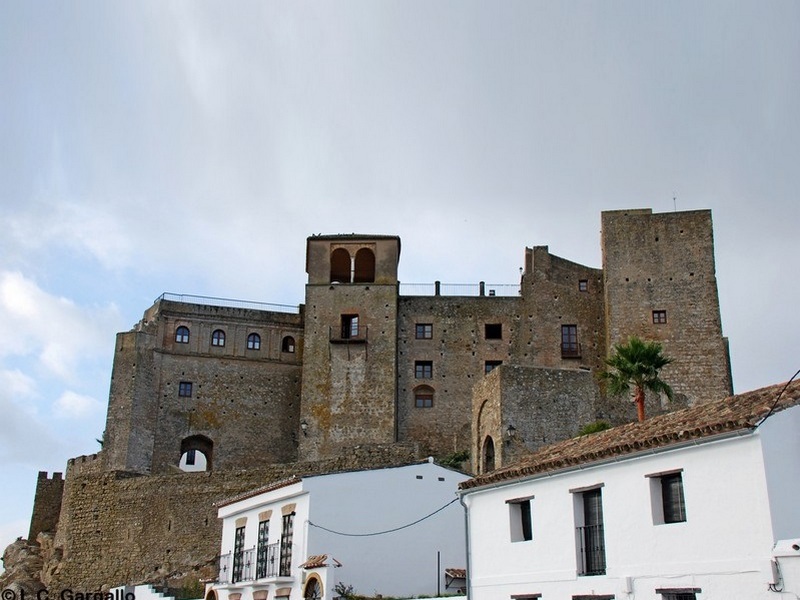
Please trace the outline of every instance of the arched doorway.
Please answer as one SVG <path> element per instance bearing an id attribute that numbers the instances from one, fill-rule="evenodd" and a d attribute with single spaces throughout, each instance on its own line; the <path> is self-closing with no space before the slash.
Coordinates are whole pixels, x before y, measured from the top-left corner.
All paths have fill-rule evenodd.
<path id="1" fill-rule="evenodd" d="M 308 580 L 305 587 L 303 598 L 308 599 L 318 600 L 323 597 L 323 593 L 321 584 L 319 579 L 315 576 L 311 576 Z"/>
<path id="2" fill-rule="evenodd" d="M 213 446 L 213 441 L 207 437 L 202 435 L 195 435 L 186 438 L 181 442 L 179 467 L 184 471 L 191 472 L 210 471 L 212 468 Z"/>
<path id="3" fill-rule="evenodd" d="M 495 445 L 491 436 L 486 436 L 483 446 L 482 459 L 482 472 L 487 473 L 493 471 L 495 468 Z"/>

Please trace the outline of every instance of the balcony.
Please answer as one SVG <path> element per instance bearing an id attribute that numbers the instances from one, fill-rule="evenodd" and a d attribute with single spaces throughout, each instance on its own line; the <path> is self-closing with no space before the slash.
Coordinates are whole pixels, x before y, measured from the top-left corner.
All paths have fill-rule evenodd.
<path id="1" fill-rule="evenodd" d="M 218 581 L 221 584 L 234 584 L 244 582 L 250 582 L 265 579 L 290 576 L 290 571 L 287 565 L 290 565 L 291 555 L 281 557 L 280 542 L 267 545 L 263 545 L 257 549 L 253 548 L 236 553 L 228 553 L 220 556 L 220 561 Z"/>
<path id="2" fill-rule="evenodd" d="M 606 571 L 606 564 L 603 525 L 599 524 L 597 525 L 585 526 L 576 528 L 579 548 L 579 557 L 578 574 L 583 576 L 604 575 Z"/>

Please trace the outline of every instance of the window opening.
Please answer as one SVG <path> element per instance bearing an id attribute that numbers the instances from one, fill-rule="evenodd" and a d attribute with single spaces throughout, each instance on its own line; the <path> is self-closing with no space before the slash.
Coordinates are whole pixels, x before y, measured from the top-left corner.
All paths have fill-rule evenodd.
<path id="1" fill-rule="evenodd" d="M 243 577 L 244 555 L 244 545 L 245 527 L 244 526 L 236 528 L 235 533 L 233 557 L 233 561 L 232 584 L 241 581 Z"/>
<path id="2" fill-rule="evenodd" d="M 336 248 L 331 254 L 330 283 L 351 283 L 351 258 L 349 252 L 343 248 Z"/>
<path id="3" fill-rule="evenodd" d="M 415 335 L 416 339 L 432 339 L 432 324 L 422 324 L 418 323 L 415 327 Z"/>
<path id="4" fill-rule="evenodd" d="M 498 360 L 486 360 L 484 368 L 484 373 L 487 374 L 489 373 L 499 366 L 502 365 L 502 361 Z"/>
<path id="5" fill-rule="evenodd" d="M 175 338 L 175 342 L 184 344 L 189 343 L 190 330 L 185 326 L 181 326 L 176 329 Z"/>
<path id="6" fill-rule="evenodd" d="M 357 338 L 359 335 L 359 319 L 358 315 L 342 315 L 341 320 L 341 335 L 342 339 L 348 339 Z"/>
<path id="7" fill-rule="evenodd" d="M 225 343 L 225 331 L 218 329 L 212 333 L 212 346 L 224 347 Z"/>
<path id="8" fill-rule="evenodd" d="M 675 473 L 660 477 L 664 523 L 686 522 L 686 518 L 685 505 L 681 473 Z"/>
<path id="9" fill-rule="evenodd" d="M 485 326 L 485 339 L 502 339 L 502 324 L 498 323 L 494 323 L 490 324 L 488 322 Z"/>
<path id="10" fill-rule="evenodd" d="M 654 324 L 667 324 L 667 315 L 666 310 L 652 310 L 652 319 Z"/>
<path id="11" fill-rule="evenodd" d="M 606 567 L 603 522 L 602 497 L 601 488 L 586 491 L 581 494 L 582 499 L 583 525 L 577 528 L 580 555 L 579 575 L 600 575 L 605 574 Z"/>
<path id="12" fill-rule="evenodd" d="M 433 408 L 434 390 L 427 386 L 421 386 L 416 388 L 414 393 L 415 399 L 415 408 Z"/>
<path id="13" fill-rule="evenodd" d="M 581 350 L 578 338 L 577 325 L 571 324 L 561 326 L 561 350 L 562 358 L 579 358 L 581 355 Z"/>
<path id="14" fill-rule="evenodd" d="M 530 497 L 525 499 L 513 500 L 508 501 L 509 509 L 511 533 L 511 542 L 530 541 L 533 539 L 532 524 L 532 509 Z"/>
<path id="15" fill-rule="evenodd" d="M 269 520 L 259 521 L 256 569 L 256 578 L 259 579 L 267 577 L 272 577 L 276 575 L 275 567 L 277 558 L 276 552 L 279 544 L 269 544 Z"/>
<path id="16" fill-rule="evenodd" d="M 181 441 L 180 452 L 179 468 L 186 472 L 198 472 L 211 470 L 213 450 L 213 442 L 208 438 L 202 435 L 193 435 Z"/>
<path id="17" fill-rule="evenodd" d="M 252 350 L 260 350 L 261 342 L 261 338 L 259 334 L 255 333 L 250 333 L 247 338 L 247 349 Z"/>
<path id="18" fill-rule="evenodd" d="M 420 379 L 432 379 L 432 361 L 415 361 L 415 378 Z"/>
<path id="19" fill-rule="evenodd" d="M 703 591 L 699 588 L 661 588 L 655 590 L 657 594 L 661 595 L 662 600 L 697 600 L 697 594 Z"/>
<path id="20" fill-rule="evenodd" d="M 588 280 L 583 279 L 578 281 L 578 288 L 580 292 L 587 292 L 588 290 Z"/>
<path id="21" fill-rule="evenodd" d="M 291 336 L 285 336 L 282 341 L 282 352 L 291 353 L 295 353 L 295 339 Z"/>
<path id="22" fill-rule="evenodd" d="M 375 281 L 375 256 L 372 250 L 368 248 L 361 248 L 356 253 L 354 263 L 354 275 L 353 279 L 354 283 L 369 283 Z"/>
<path id="23" fill-rule="evenodd" d="M 292 551 L 293 524 L 295 513 L 291 513 L 283 516 L 282 523 L 283 526 L 281 534 L 280 551 L 280 557 L 279 576 L 290 576 L 291 569 Z"/>
<path id="24" fill-rule="evenodd" d="M 192 397 L 192 382 L 182 381 L 178 385 L 178 397 Z"/>

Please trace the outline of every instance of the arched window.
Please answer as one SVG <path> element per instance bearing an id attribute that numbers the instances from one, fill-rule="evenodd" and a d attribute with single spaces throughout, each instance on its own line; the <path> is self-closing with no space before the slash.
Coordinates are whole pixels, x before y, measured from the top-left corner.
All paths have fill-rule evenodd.
<path id="1" fill-rule="evenodd" d="M 331 283 L 351 283 L 351 258 L 349 252 L 343 248 L 336 248 L 331 254 L 331 260 L 330 279 Z"/>
<path id="2" fill-rule="evenodd" d="M 190 332 L 188 328 L 184 326 L 181 326 L 176 329 L 175 338 L 175 343 L 188 343 L 189 341 Z"/>
<path id="3" fill-rule="evenodd" d="M 322 588 L 319 579 L 315 576 L 311 576 L 306 583 L 306 584 L 303 596 L 304 599 L 319 600 L 323 597 Z"/>
<path id="4" fill-rule="evenodd" d="M 282 352 L 291 353 L 295 353 L 295 339 L 291 336 L 285 336 L 282 341 Z"/>
<path id="5" fill-rule="evenodd" d="M 211 342 L 213 346 L 223 347 L 225 344 L 225 331 L 218 329 L 212 333 L 212 337 Z"/>
<path id="6" fill-rule="evenodd" d="M 369 283 L 375 281 L 375 256 L 372 250 L 367 248 L 361 248 L 356 252 L 355 260 L 354 283 Z"/>
<path id="7" fill-rule="evenodd" d="M 256 333 L 250 333 L 247 338 L 247 350 L 260 350 L 261 340 L 260 335 Z"/>
<path id="8" fill-rule="evenodd" d="M 487 473 L 493 471 L 495 468 L 495 446 L 491 436 L 487 436 L 484 441 L 483 452 L 482 454 L 483 458 L 483 473 Z"/>
<path id="9" fill-rule="evenodd" d="M 180 469 L 187 472 L 211 471 L 212 465 L 213 441 L 202 435 L 193 435 L 182 440 L 180 449 L 181 453 L 179 464 Z"/>
<path id="10" fill-rule="evenodd" d="M 431 386 L 422 385 L 414 388 L 414 406 L 417 408 L 433 408 L 434 390 Z"/>

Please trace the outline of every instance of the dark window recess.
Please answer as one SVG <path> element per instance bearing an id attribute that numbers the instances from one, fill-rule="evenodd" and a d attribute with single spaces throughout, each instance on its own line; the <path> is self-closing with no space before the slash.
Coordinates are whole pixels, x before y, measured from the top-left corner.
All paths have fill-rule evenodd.
<path id="1" fill-rule="evenodd" d="M 485 375 L 489 373 L 502 364 L 502 361 L 498 360 L 486 360 L 484 368 Z"/>
<path id="2" fill-rule="evenodd" d="M 682 476 L 679 472 L 674 474 L 666 475 L 660 478 L 662 497 L 664 520 L 665 523 L 673 523 L 686 521 L 686 514 L 684 496 L 683 491 Z"/>
<path id="3" fill-rule="evenodd" d="M 212 346 L 216 346 L 221 347 L 225 346 L 225 331 L 217 329 L 213 332 L 211 342 Z"/>
<path id="4" fill-rule="evenodd" d="M 434 390 L 427 386 L 421 386 L 414 391 L 414 404 L 416 408 L 433 408 Z"/>
<path id="5" fill-rule="evenodd" d="M 667 324 L 667 315 L 666 310 L 653 310 L 652 313 L 652 319 L 654 324 Z"/>
<path id="6" fill-rule="evenodd" d="M 502 324 L 498 323 L 494 323 L 490 324 L 488 322 L 485 326 L 485 339 L 502 339 Z"/>
<path id="7" fill-rule="evenodd" d="M 581 358 L 581 347 L 578 341 L 577 325 L 561 325 L 561 352 L 562 358 Z"/>
<path id="8" fill-rule="evenodd" d="M 578 288 L 580 292 L 587 292 L 588 290 L 588 280 L 583 279 L 585 280 L 579 280 L 578 284 Z"/>
<path id="9" fill-rule="evenodd" d="M 192 397 L 192 382 L 183 381 L 179 383 L 178 392 L 179 397 Z"/>
<path id="10" fill-rule="evenodd" d="M 190 333 L 188 328 L 184 326 L 181 326 L 176 329 L 175 340 L 176 343 L 188 343 L 189 339 Z"/>
<path id="11" fill-rule="evenodd" d="M 511 542 L 525 541 L 529 541 L 533 539 L 532 524 L 532 508 L 530 499 L 509 501 L 509 507 L 511 523 Z"/>
<path id="12" fill-rule="evenodd" d="M 579 575 L 589 576 L 605 574 L 606 566 L 603 524 L 602 497 L 600 488 L 587 491 L 582 494 L 584 525 L 578 528 L 578 538 L 580 545 L 580 562 L 578 566 Z"/>
<path id="13" fill-rule="evenodd" d="M 359 335 L 359 319 L 358 315 L 341 315 L 341 335 L 342 339 L 348 339 L 357 338 Z"/>
<path id="14" fill-rule="evenodd" d="M 196 450 L 194 449 L 189 449 L 186 453 L 186 465 L 195 465 L 196 463 Z"/>
<path id="15" fill-rule="evenodd" d="M 247 343 L 247 349 L 252 350 L 260 350 L 261 343 L 261 339 L 259 334 L 255 333 L 248 334 Z"/>
<path id="16" fill-rule="evenodd" d="M 659 588 L 655 590 L 657 594 L 661 595 L 662 600 L 697 600 L 697 594 L 702 592 L 701 588 Z"/>
<path id="17" fill-rule="evenodd" d="M 279 576 L 290 576 L 291 572 L 292 550 L 293 524 L 295 513 L 291 513 L 283 516 L 283 526 L 281 534 L 280 555 Z"/>
<path id="18" fill-rule="evenodd" d="M 277 551 L 279 544 L 275 543 L 271 545 L 269 543 L 269 520 L 259 522 L 256 564 L 256 579 L 268 577 L 273 577 L 277 575 Z"/>
<path id="19" fill-rule="evenodd" d="M 415 329 L 415 335 L 416 339 L 432 339 L 432 324 L 416 324 Z"/>
<path id="20" fill-rule="evenodd" d="M 245 527 L 240 527 L 235 529 L 235 535 L 233 557 L 233 561 L 232 584 L 241 581 L 243 577 L 244 555 L 244 543 Z"/>
<path id="21" fill-rule="evenodd" d="M 432 361 L 415 361 L 415 378 L 420 379 L 432 379 Z"/>
<path id="22" fill-rule="evenodd" d="M 285 336 L 282 341 L 282 352 L 291 353 L 295 353 L 295 339 L 291 336 Z"/>

